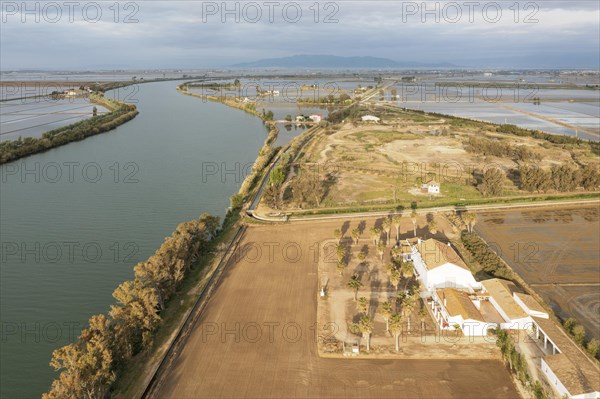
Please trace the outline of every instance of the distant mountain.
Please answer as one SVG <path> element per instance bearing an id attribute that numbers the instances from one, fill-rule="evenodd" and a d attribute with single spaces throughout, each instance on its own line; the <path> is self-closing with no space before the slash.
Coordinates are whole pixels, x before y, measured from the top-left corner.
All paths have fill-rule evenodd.
<path id="1" fill-rule="evenodd" d="M 269 68 L 273 67 L 278 68 L 452 68 L 458 66 L 448 63 L 438 63 L 398 62 L 390 59 L 366 56 L 362 57 L 351 56 L 347 57 L 328 55 L 296 55 L 287 57 L 257 60 L 252 62 L 240 63 L 230 66 L 238 68 Z"/>

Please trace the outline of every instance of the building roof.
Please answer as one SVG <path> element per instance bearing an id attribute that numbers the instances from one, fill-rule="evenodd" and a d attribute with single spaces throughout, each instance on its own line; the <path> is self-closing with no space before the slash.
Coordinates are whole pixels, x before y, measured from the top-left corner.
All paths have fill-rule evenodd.
<path id="1" fill-rule="evenodd" d="M 548 355 L 543 358 L 571 395 L 575 395 L 592 392 L 600 392 L 600 369 L 567 335 L 553 320 L 549 319 L 532 316 L 532 319 L 558 348 L 561 353 L 554 355 Z"/>
<path id="2" fill-rule="evenodd" d="M 504 312 L 508 316 L 510 320 L 514 320 L 528 317 L 527 313 L 523 310 L 523 308 L 517 304 L 513 297 L 513 292 L 515 292 L 517 288 L 511 281 L 494 278 L 492 279 L 481 281 L 481 283 L 485 289 Z"/>
<path id="3" fill-rule="evenodd" d="M 595 380 L 589 381 L 583 371 L 578 367 L 565 354 L 561 353 L 559 354 L 545 356 L 543 359 L 548 365 L 556 376 L 571 395 L 578 395 L 586 393 L 595 392 L 599 391 L 600 389 L 597 382 L 600 377 L 596 376 Z M 592 382 L 596 382 L 595 386 Z"/>
<path id="4" fill-rule="evenodd" d="M 533 311 L 539 312 L 547 314 L 548 312 L 530 295 L 522 293 L 516 292 L 512 293 L 514 295 L 520 299 L 523 303 L 528 308 Z"/>
<path id="5" fill-rule="evenodd" d="M 471 300 L 468 293 L 464 291 L 451 288 L 445 288 L 441 289 L 436 289 L 437 295 L 443 305 L 450 316 L 462 316 L 463 320 L 471 320 L 484 321 L 483 317 Z"/>
<path id="6" fill-rule="evenodd" d="M 417 244 L 416 246 L 428 270 L 432 270 L 447 263 L 451 263 L 459 267 L 470 271 L 464 262 L 458 254 L 452 247 L 434 239 L 428 239 Z"/>

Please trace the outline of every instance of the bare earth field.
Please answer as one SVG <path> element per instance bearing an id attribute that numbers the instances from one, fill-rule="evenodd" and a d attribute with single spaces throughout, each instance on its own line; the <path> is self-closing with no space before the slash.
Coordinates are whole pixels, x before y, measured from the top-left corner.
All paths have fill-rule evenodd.
<path id="1" fill-rule="evenodd" d="M 240 246 L 239 256 L 234 256 L 207 308 L 167 377 L 158 397 L 165 398 L 421 398 L 480 398 L 484 386 L 486 398 L 514 398 L 519 397 L 510 375 L 500 361 L 493 360 L 406 360 L 376 359 L 365 357 L 339 359 L 318 357 L 316 339 L 324 331 L 315 323 L 319 284 L 317 270 L 320 242 L 331 238 L 332 231 L 340 226 L 340 221 L 286 225 L 249 227 Z"/>
<path id="2" fill-rule="evenodd" d="M 494 245 L 501 250 L 502 257 L 533 289 L 537 291 L 561 318 L 575 317 L 586 329 L 587 334 L 600 339 L 600 210 L 597 206 L 592 208 L 556 209 L 533 211 L 491 212 L 478 215 L 476 230 L 490 245 Z"/>

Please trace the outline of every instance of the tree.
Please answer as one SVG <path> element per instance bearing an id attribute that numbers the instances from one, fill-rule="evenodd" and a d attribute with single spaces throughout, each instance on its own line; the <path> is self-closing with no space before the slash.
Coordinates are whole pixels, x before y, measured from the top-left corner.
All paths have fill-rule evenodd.
<path id="1" fill-rule="evenodd" d="M 568 333 L 572 335 L 574 331 L 574 327 L 578 324 L 576 319 L 572 318 L 567 318 L 563 323 L 564 326 Z"/>
<path id="2" fill-rule="evenodd" d="M 379 313 L 383 318 L 386 322 L 386 332 L 390 331 L 389 330 L 389 322 L 390 318 L 392 315 L 392 307 L 390 303 L 386 301 L 382 305 L 379 311 Z"/>
<path id="3" fill-rule="evenodd" d="M 462 220 L 463 220 L 467 227 L 467 231 L 472 234 L 473 226 L 475 225 L 476 221 L 476 216 L 474 213 L 470 212 L 463 212 L 461 215 Z"/>
<path id="4" fill-rule="evenodd" d="M 436 234 L 437 234 L 438 229 L 437 222 L 436 222 L 433 220 L 428 223 L 428 229 L 431 235 L 433 236 Z"/>
<path id="5" fill-rule="evenodd" d="M 588 342 L 587 346 L 587 350 L 589 354 L 593 357 L 597 357 L 600 350 L 600 340 L 593 338 Z"/>
<path id="6" fill-rule="evenodd" d="M 573 329 L 573 335 L 574 339 L 578 344 L 583 345 L 585 338 L 586 334 L 585 329 L 583 326 L 578 324 Z"/>
<path id="7" fill-rule="evenodd" d="M 363 250 L 362 252 L 362 250 L 358 253 L 357 257 L 362 264 L 366 259 L 367 255 Z"/>
<path id="8" fill-rule="evenodd" d="M 244 199 L 242 194 L 238 193 L 235 194 L 230 197 L 230 205 L 232 209 L 239 209 L 243 205 L 243 201 Z"/>
<path id="9" fill-rule="evenodd" d="M 366 315 L 364 315 L 360 320 L 358 325 L 359 329 L 363 336 L 366 340 L 367 351 L 369 352 L 370 350 L 370 336 L 373 330 L 373 323 L 370 317 Z"/>
<path id="10" fill-rule="evenodd" d="M 410 331 L 410 316 L 412 313 L 416 304 L 416 300 L 414 295 L 409 295 L 404 298 L 404 299 L 402 303 L 402 312 L 407 321 L 407 331 L 411 332 Z"/>
<path id="11" fill-rule="evenodd" d="M 396 291 L 398 290 L 398 286 L 401 278 L 401 275 L 399 271 L 395 269 L 392 269 L 390 273 L 390 281 L 391 283 L 394 287 Z"/>
<path id="12" fill-rule="evenodd" d="M 340 260 L 339 262 L 338 260 L 336 267 L 341 276 L 342 276 L 344 271 L 346 267 L 346 263 L 344 261 Z"/>
<path id="13" fill-rule="evenodd" d="M 417 230 L 417 213 L 416 209 L 413 209 L 411 213 L 411 220 L 413 224 L 413 229 L 414 237 L 418 236 L 417 235 L 416 228 Z"/>
<path id="14" fill-rule="evenodd" d="M 60 378 L 53 382 L 50 392 L 43 397 L 48 398 L 76 397 L 87 398 L 102 398 L 110 384 L 114 383 L 116 375 L 114 371 L 112 347 L 113 341 L 110 320 L 103 315 L 90 317 L 90 326 L 82 332 L 77 343 L 73 343 L 54 351 L 52 360 L 50 364 L 57 371 L 62 370 Z"/>
<path id="15" fill-rule="evenodd" d="M 375 245 L 377 245 L 380 239 L 381 234 L 381 230 L 380 229 L 376 227 L 372 227 L 370 230 L 370 233 Z"/>
<path id="16" fill-rule="evenodd" d="M 366 297 L 362 297 L 358 299 L 358 307 L 361 312 L 368 315 L 369 301 Z"/>
<path id="17" fill-rule="evenodd" d="M 334 232 L 334 238 L 340 242 L 342 237 L 342 233 L 340 229 L 335 229 Z"/>
<path id="18" fill-rule="evenodd" d="M 484 173 L 481 183 L 476 188 L 485 196 L 497 196 L 501 194 L 502 190 L 502 185 L 504 174 L 500 169 L 496 168 L 488 168 Z"/>
<path id="19" fill-rule="evenodd" d="M 96 106 L 94 106 L 92 111 L 92 115 L 93 117 L 97 116 L 97 111 L 98 111 Z"/>
<path id="20" fill-rule="evenodd" d="M 289 114 L 287 114 L 285 118 L 286 121 L 291 122 L 292 120 L 292 116 Z"/>
<path id="21" fill-rule="evenodd" d="M 400 271 L 402 275 L 403 278 L 408 279 L 406 280 L 411 279 L 414 275 L 414 264 L 411 262 L 402 262 L 401 264 Z M 406 284 L 405 287 L 406 289 Z"/>
<path id="22" fill-rule="evenodd" d="M 351 235 L 356 244 L 358 244 L 358 241 L 360 237 L 360 229 L 356 228 L 355 228 L 351 231 Z"/>
<path id="23" fill-rule="evenodd" d="M 572 191 L 576 189 L 579 183 L 578 175 L 574 169 L 565 164 L 559 166 L 553 165 L 551 169 L 551 178 L 553 187 L 556 191 L 565 192 Z"/>
<path id="24" fill-rule="evenodd" d="M 363 285 L 359 278 L 357 274 L 354 274 L 350 279 L 347 284 L 347 286 L 355 291 L 354 299 L 356 302 L 357 298 L 357 295 L 358 291 Z"/>
<path id="25" fill-rule="evenodd" d="M 393 223 L 396 229 L 396 240 L 399 244 L 400 240 L 400 234 L 399 234 L 401 223 L 401 215 L 397 214 L 393 216 Z"/>
<path id="26" fill-rule="evenodd" d="M 389 244 L 390 229 L 392 224 L 392 220 L 388 217 L 385 217 L 383 221 L 383 225 L 385 234 L 386 236 L 386 244 Z"/>
<path id="27" fill-rule="evenodd" d="M 377 245 L 377 250 L 380 257 L 381 262 L 383 262 L 383 257 L 385 252 L 385 248 L 386 248 L 384 243 L 383 242 L 379 242 Z"/>
<path id="28" fill-rule="evenodd" d="M 395 314 L 390 317 L 389 324 L 389 330 L 392 334 L 394 336 L 395 342 L 396 352 L 400 351 L 399 350 L 399 337 L 402 332 L 403 326 L 403 320 L 401 315 L 399 314 Z"/>
<path id="29" fill-rule="evenodd" d="M 597 189 L 600 185 L 600 175 L 597 164 L 590 163 L 583 167 L 580 171 L 580 183 L 585 190 L 592 191 Z"/>

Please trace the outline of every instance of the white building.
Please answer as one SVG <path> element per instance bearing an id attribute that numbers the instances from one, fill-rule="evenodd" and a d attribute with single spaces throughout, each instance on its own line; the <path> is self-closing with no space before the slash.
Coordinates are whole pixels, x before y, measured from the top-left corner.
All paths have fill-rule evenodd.
<path id="1" fill-rule="evenodd" d="M 312 116 L 311 114 L 309 118 L 314 122 L 317 123 L 321 122 L 322 118 L 322 115 L 318 114 L 313 114 Z"/>
<path id="2" fill-rule="evenodd" d="M 531 317 L 527 313 L 515 300 L 513 294 L 518 289 L 512 282 L 505 280 L 495 278 L 493 279 L 485 280 L 481 282 L 483 292 L 489 294 L 489 300 L 496 310 L 502 317 L 505 321 L 499 326 L 503 329 L 520 329 L 518 330 L 530 329 L 532 325 Z"/>
<path id="3" fill-rule="evenodd" d="M 429 239 L 424 241 L 420 240 L 412 248 L 411 258 L 418 278 L 423 288 L 429 291 L 433 291 L 438 288 L 461 288 L 473 291 L 482 287 L 474 278 L 469 269 L 459 255 L 450 245 L 446 245 L 434 239 Z"/>
<path id="4" fill-rule="evenodd" d="M 364 115 L 366 116 L 362 116 L 362 118 L 361 118 L 363 122 L 373 122 L 378 123 L 380 122 L 380 118 L 377 117 L 372 115 Z"/>
<path id="5" fill-rule="evenodd" d="M 516 303 L 530 316 L 548 319 L 549 317 L 548 313 L 545 310 L 531 295 L 515 292 L 513 292 L 513 297 Z"/>
<path id="6" fill-rule="evenodd" d="M 422 190 L 430 194 L 439 194 L 440 192 L 440 183 L 437 182 L 433 180 L 422 185 Z"/>
<path id="7" fill-rule="evenodd" d="M 495 330 L 498 326 L 494 323 L 489 323 L 485 321 L 484 317 L 477 308 L 474 302 L 469 296 L 468 292 L 451 288 L 445 288 L 434 290 L 432 297 L 432 308 L 435 319 L 442 330 L 461 330 L 464 336 L 486 336 L 489 330 Z"/>

